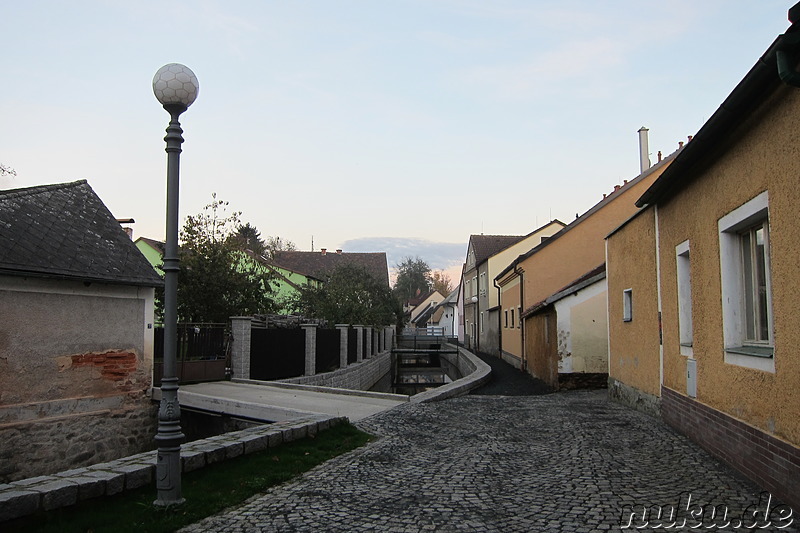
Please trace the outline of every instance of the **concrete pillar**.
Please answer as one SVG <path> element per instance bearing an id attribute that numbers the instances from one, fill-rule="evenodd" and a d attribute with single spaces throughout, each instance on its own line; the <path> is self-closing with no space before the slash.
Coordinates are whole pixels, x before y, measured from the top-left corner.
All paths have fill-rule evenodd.
<path id="1" fill-rule="evenodd" d="M 361 362 L 363 359 L 364 349 L 363 340 L 364 340 L 363 336 L 363 332 L 364 326 L 360 325 L 355 325 L 354 327 L 357 332 L 357 358 L 356 362 Z"/>
<path id="2" fill-rule="evenodd" d="M 305 331 L 305 376 L 313 376 L 316 372 L 316 346 L 317 324 L 302 324 L 301 326 Z"/>
<path id="3" fill-rule="evenodd" d="M 368 326 L 366 329 L 366 358 L 370 358 L 374 356 L 373 347 L 373 328 Z"/>
<path id="4" fill-rule="evenodd" d="M 380 351 L 380 331 L 376 328 L 371 328 L 373 334 L 373 338 L 372 349 L 373 355 L 377 355 Z"/>
<path id="5" fill-rule="evenodd" d="M 349 326 L 346 324 L 336 324 L 335 328 L 336 327 L 339 332 L 340 338 L 340 361 L 339 365 L 342 369 L 347 367 L 348 363 L 348 338 Z"/>
<path id="6" fill-rule="evenodd" d="M 380 354 L 383 350 L 383 340 L 384 332 L 381 328 L 377 328 L 375 329 L 376 341 L 376 354 Z"/>
<path id="7" fill-rule="evenodd" d="M 251 338 L 251 317 L 242 317 L 238 316 L 230 318 L 231 322 L 232 343 L 231 350 L 231 365 L 232 377 L 243 379 L 250 379 Z"/>

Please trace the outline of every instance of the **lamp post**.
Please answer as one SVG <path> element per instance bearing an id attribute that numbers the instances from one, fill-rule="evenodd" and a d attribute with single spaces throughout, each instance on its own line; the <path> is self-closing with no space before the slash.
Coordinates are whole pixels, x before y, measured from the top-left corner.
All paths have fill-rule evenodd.
<path id="1" fill-rule="evenodd" d="M 161 398 L 158 416 L 158 431 L 155 439 L 158 445 L 156 472 L 157 498 L 153 504 L 160 506 L 182 504 L 180 447 L 184 436 L 181 431 L 176 357 L 177 345 L 177 281 L 179 269 L 178 242 L 179 166 L 183 131 L 180 126 L 179 117 L 196 99 L 199 88 L 198 80 L 190 69 L 182 65 L 173 63 L 159 69 L 153 79 L 153 90 L 156 97 L 172 118 L 166 131 L 167 174 L 166 236 L 163 270 L 165 274 L 164 319 L 164 364 L 161 385 Z"/>

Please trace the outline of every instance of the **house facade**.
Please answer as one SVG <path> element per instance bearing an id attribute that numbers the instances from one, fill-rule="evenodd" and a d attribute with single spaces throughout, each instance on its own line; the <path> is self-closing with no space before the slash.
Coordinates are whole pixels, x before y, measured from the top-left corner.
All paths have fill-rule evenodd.
<path id="1" fill-rule="evenodd" d="M 48 474 L 106 461 L 154 448 L 157 406 L 150 398 L 153 351 L 154 289 L 163 282 L 85 180 L 71 183 L 0 191 L 0 225 L 8 230 L 0 233 L 0 369 L 0 482 Z"/>
<path id="2" fill-rule="evenodd" d="M 558 358 L 558 350 L 548 354 L 537 352 L 537 343 L 533 341 L 539 329 L 534 320 L 519 322 L 520 309 L 525 317 L 533 317 L 532 311 L 548 299 L 605 262 L 605 238 L 607 234 L 637 211 L 635 201 L 669 166 L 678 151 L 644 171 L 634 179 L 617 186 L 596 205 L 548 239 L 511 262 L 495 279 L 500 289 L 500 306 L 502 310 L 518 310 L 508 328 L 501 328 L 502 358 L 519 368 L 524 368 L 537 377 L 538 368 L 559 368 L 558 361 L 550 361 L 554 357 Z M 548 359 L 547 363 L 537 359 Z"/>
<path id="3" fill-rule="evenodd" d="M 524 236 L 500 235 L 471 235 L 468 244 L 465 268 L 465 328 L 469 333 L 473 349 L 496 356 L 500 355 L 500 320 L 501 314 L 498 291 L 494 283 L 494 277 L 518 256 L 559 231 L 566 225 L 555 219 Z"/>
<path id="4" fill-rule="evenodd" d="M 800 111 L 800 77 L 791 66 L 784 68 L 786 83 L 779 74 L 779 50 L 797 54 L 797 22 L 786 33 L 777 39 L 668 169 L 637 201 L 646 210 L 610 235 L 607 241 L 609 269 L 610 391 L 612 396 L 659 413 L 665 421 L 781 499 L 794 506 L 800 505 L 800 359 L 796 353 L 800 336 L 796 308 L 800 285 L 797 260 L 800 247 L 798 220 L 800 162 L 796 156 L 797 130 L 795 118 Z"/>

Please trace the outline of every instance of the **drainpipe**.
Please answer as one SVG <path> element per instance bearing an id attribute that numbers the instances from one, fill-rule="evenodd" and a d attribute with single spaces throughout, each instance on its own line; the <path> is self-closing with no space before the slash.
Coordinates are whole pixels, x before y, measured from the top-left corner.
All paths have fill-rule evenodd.
<path id="1" fill-rule="evenodd" d="M 527 372 L 527 364 L 524 323 L 520 322 L 521 354 L 522 359 L 521 366 L 521 371 Z M 524 309 L 524 270 L 518 270 L 518 263 L 514 267 L 514 272 L 519 276 L 520 280 L 519 286 L 520 286 L 520 310 Z M 517 320 L 522 320 L 520 316 Z"/>
<path id="2" fill-rule="evenodd" d="M 796 87 L 800 87 L 800 74 L 795 69 L 792 60 L 796 53 L 800 44 L 800 33 L 792 33 L 790 34 L 783 34 L 781 38 L 781 43 L 775 53 L 776 54 L 778 73 L 782 81 L 787 84 Z"/>
<path id="3" fill-rule="evenodd" d="M 502 320 L 503 312 L 501 296 L 501 287 L 497 284 L 497 280 L 493 278 L 493 286 L 497 289 L 498 301 L 498 338 L 499 336 L 498 348 L 499 352 L 498 353 L 500 359 L 502 360 Z"/>

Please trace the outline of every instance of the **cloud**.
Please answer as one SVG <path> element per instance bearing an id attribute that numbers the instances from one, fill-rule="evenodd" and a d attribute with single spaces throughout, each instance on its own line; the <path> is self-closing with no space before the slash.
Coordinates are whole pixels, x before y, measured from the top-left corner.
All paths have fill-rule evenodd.
<path id="1" fill-rule="evenodd" d="M 420 258 L 426 262 L 433 270 L 449 270 L 462 264 L 466 255 L 466 243 L 452 243 L 436 242 L 423 239 L 387 237 L 368 237 L 344 241 L 339 247 L 346 252 L 386 252 L 390 270 L 407 257 Z"/>

